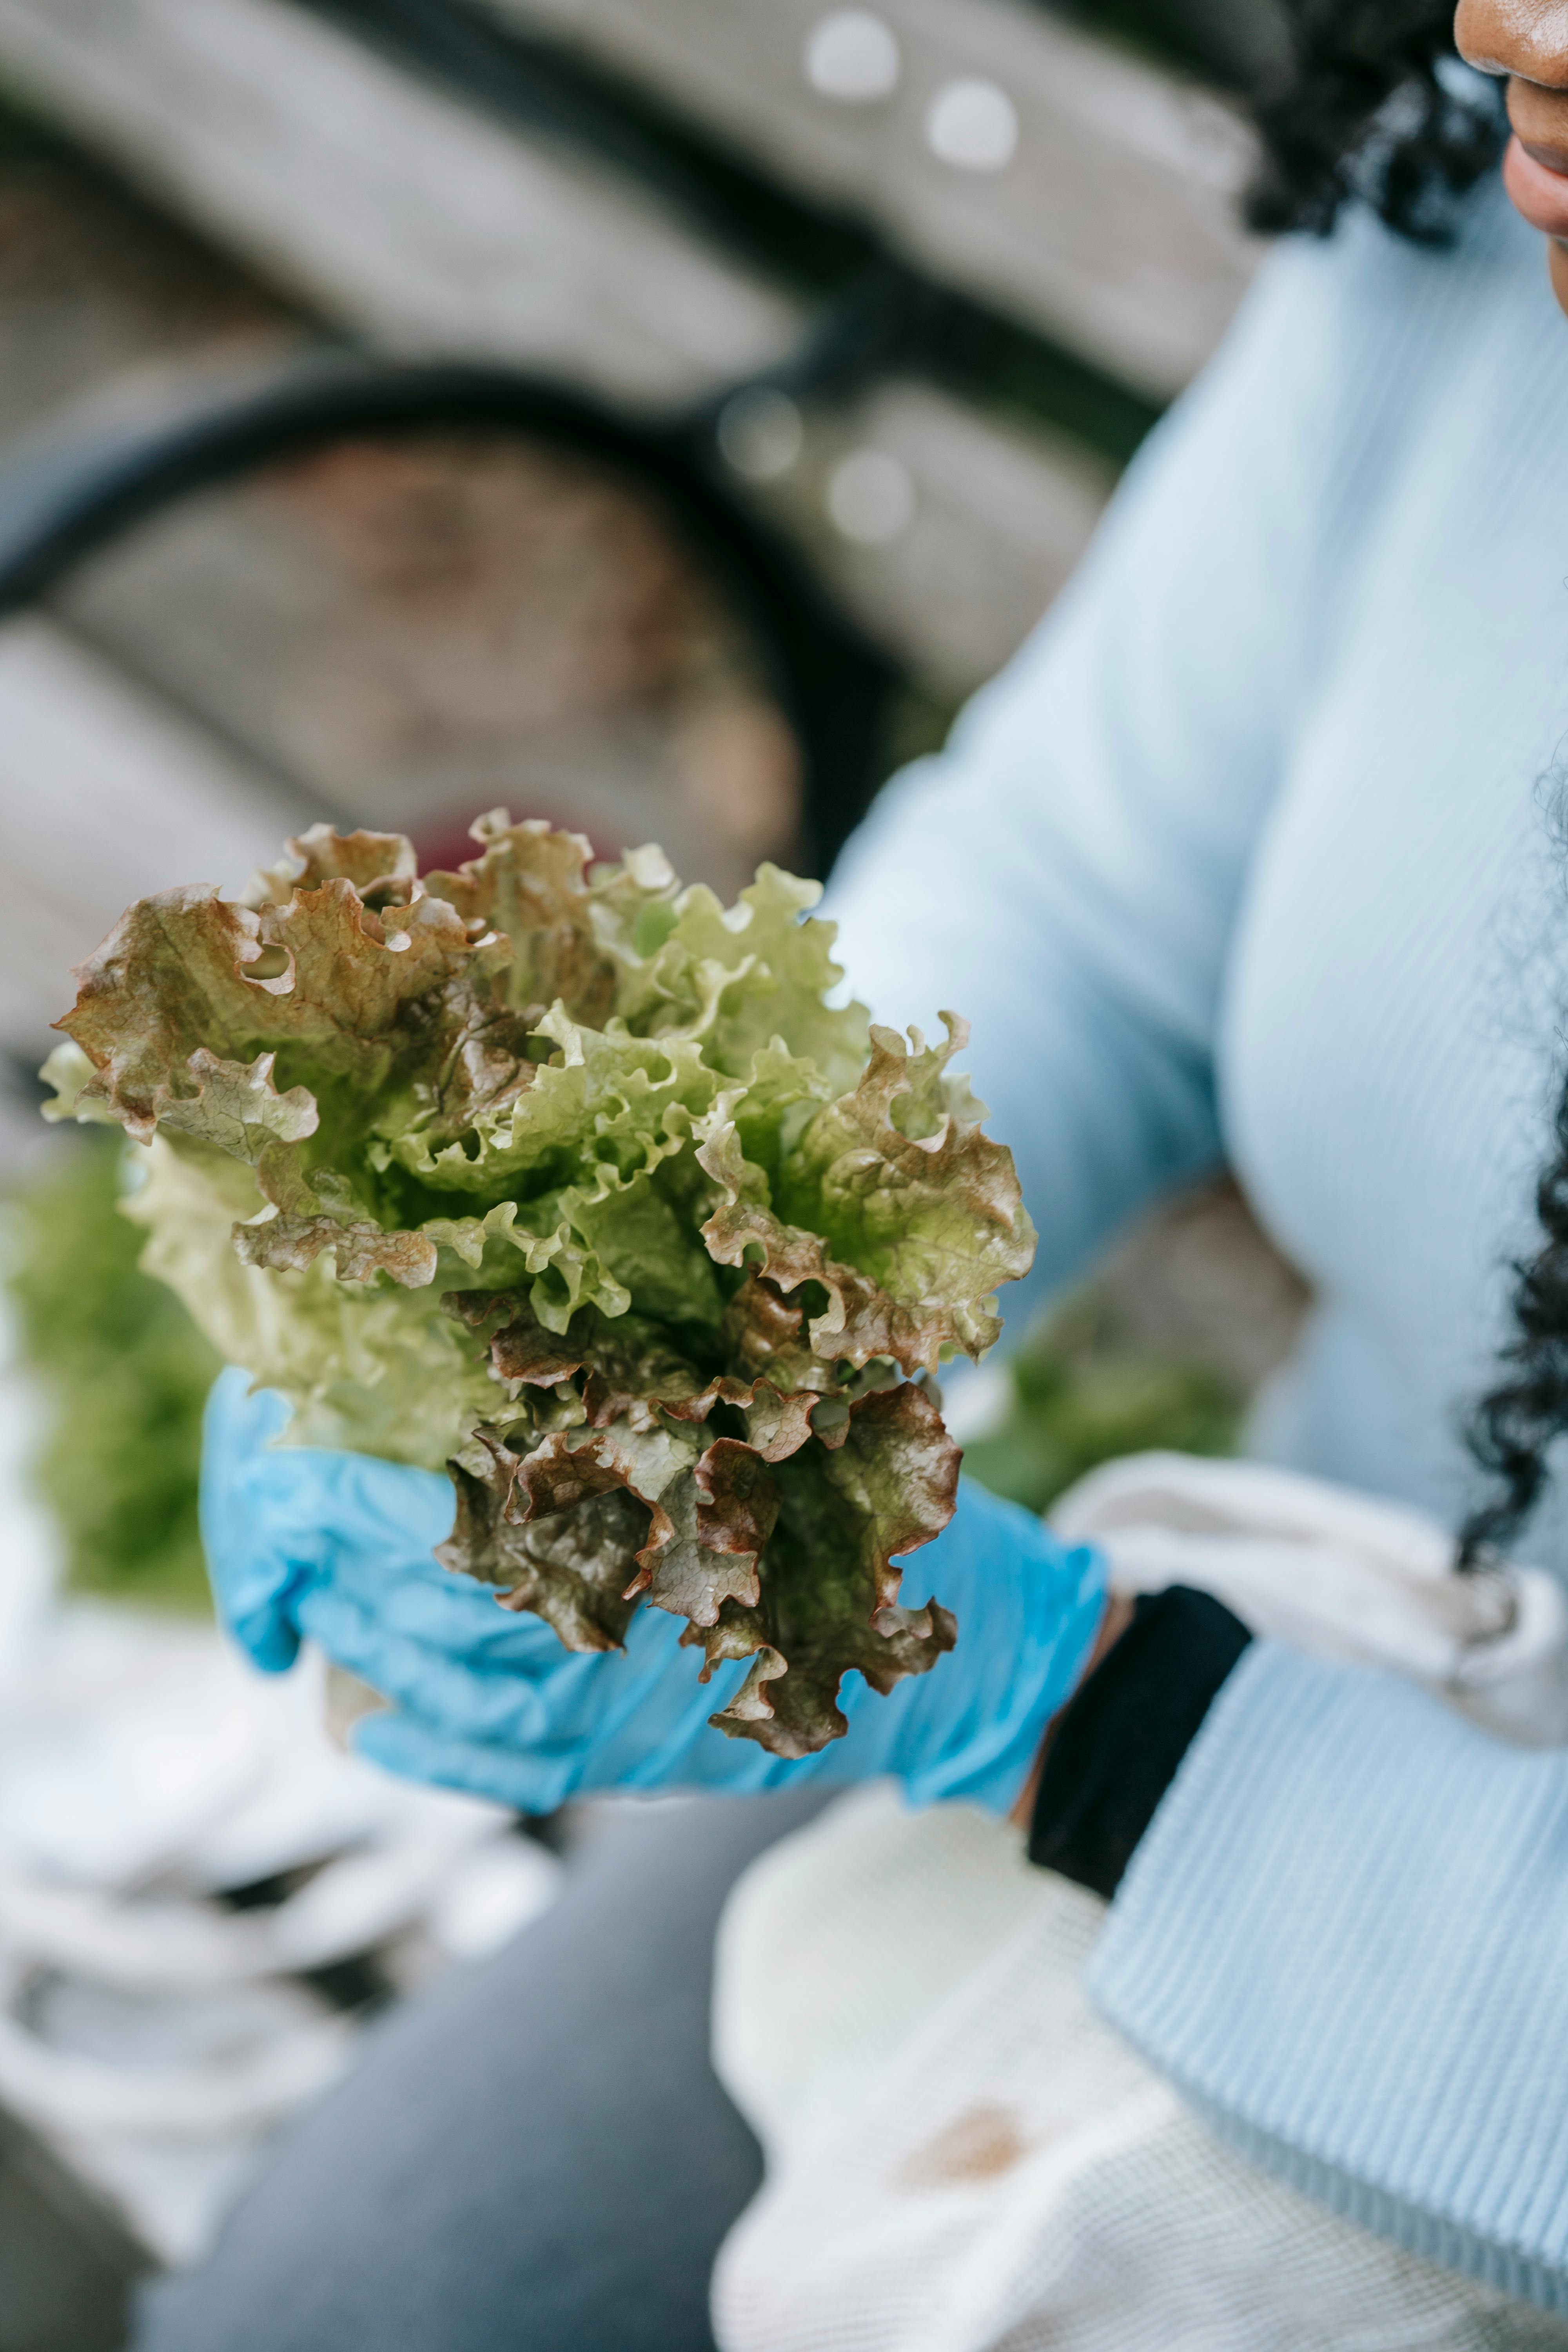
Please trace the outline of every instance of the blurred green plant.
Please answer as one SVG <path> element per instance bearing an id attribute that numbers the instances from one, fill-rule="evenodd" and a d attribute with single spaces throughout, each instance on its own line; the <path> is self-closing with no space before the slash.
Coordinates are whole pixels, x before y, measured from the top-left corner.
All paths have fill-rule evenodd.
<path id="1" fill-rule="evenodd" d="M 1161 1447 L 1215 1456 L 1234 1451 L 1242 1402 L 1231 1382 L 1207 1362 L 1156 1350 L 1128 1330 L 1107 1299 L 1091 1290 L 1073 1299 L 1030 1335 L 1008 1366 L 1012 1397 L 1005 1417 L 990 1433 L 963 1446 L 963 1470 L 991 1489 L 1036 1511 L 1043 1511 L 1077 1479 L 1109 1458 Z"/>
<path id="2" fill-rule="evenodd" d="M 74 1588 L 163 1606 L 205 1609 L 207 1588 L 197 1526 L 196 1497 L 202 1408 L 219 1360 L 174 1296 L 136 1265 L 144 1236 L 118 1212 L 122 1147 L 119 1139 L 88 1134 L 51 1153 L 40 1174 L 12 1194 L 4 1210 L 5 1281 L 16 1319 L 21 1354 L 39 1378 L 47 1402 L 47 1422 L 35 1469 L 37 1488 L 61 1529 Z"/>

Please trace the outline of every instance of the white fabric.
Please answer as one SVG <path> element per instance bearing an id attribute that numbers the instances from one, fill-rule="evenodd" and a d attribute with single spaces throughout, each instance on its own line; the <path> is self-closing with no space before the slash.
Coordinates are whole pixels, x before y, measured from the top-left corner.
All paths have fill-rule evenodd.
<path id="1" fill-rule="evenodd" d="M 1052 1510 L 1052 1524 L 1068 1541 L 1097 1543 L 1110 1558 L 1112 1589 L 1131 1595 L 1184 1583 L 1214 1593 L 1258 1636 L 1287 1642 L 1315 1654 L 1400 1671 L 1433 1688 L 1498 1735 L 1535 1746 L 1568 1741 L 1568 1599 L 1558 1580 L 1541 1570 L 1510 1566 L 1455 1575 L 1453 1535 L 1423 1514 L 1264 1465 L 1152 1452 L 1106 1465 L 1079 1482 Z"/>
<path id="2" fill-rule="evenodd" d="M 881 1786 L 847 1797 L 825 1818 L 754 1864 L 732 1899 L 720 1937 L 716 2019 L 720 2072 L 767 2150 L 767 2181 L 722 2248 L 713 2283 L 713 2321 L 721 2352 L 1368 2352 L 1398 2347 L 1521 2352 L 1568 2343 L 1563 2325 L 1426 2263 L 1320 2210 L 1222 2147 L 1088 2007 L 1079 1979 L 1104 1908 L 1095 1898 L 1026 1864 L 1019 1833 L 963 1807 L 913 1813 Z"/>
<path id="3" fill-rule="evenodd" d="M 1353 2347 L 1563 2347 L 1568 2326 L 1415 2257 L 1318 2208 L 1220 2145 L 1089 2008 L 1079 1980 L 1105 1906 L 1026 1863 L 1021 1832 L 960 1806 L 914 1813 L 881 1785 L 858 1792 L 752 1867 L 732 1894 L 720 1932 L 715 2004 L 715 2063 L 767 2153 L 766 2185 L 728 2238 L 715 2272 L 712 2309 L 721 2352 L 1351 2352 Z M 1534 1739 L 1562 1721 L 1565 1612 L 1552 1580 L 1510 1569 L 1473 1580 L 1451 1573 L 1452 1541 L 1434 1521 L 1293 1475 L 1160 1454 L 1094 1473 L 1058 1506 L 1058 1526 L 1106 1544 L 1124 1586 L 1181 1580 L 1214 1591 L 1257 1629 L 1327 1654 L 1392 1665 Z"/>

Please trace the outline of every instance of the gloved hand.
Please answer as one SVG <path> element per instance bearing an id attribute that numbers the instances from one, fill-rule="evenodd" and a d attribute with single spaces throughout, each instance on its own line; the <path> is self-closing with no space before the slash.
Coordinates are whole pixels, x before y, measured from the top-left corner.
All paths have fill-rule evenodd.
<path id="1" fill-rule="evenodd" d="M 813 1778 L 834 1783 L 892 1775 L 919 1803 L 962 1798 L 1005 1812 L 1024 1784 L 1047 1721 L 1079 1682 L 1102 1619 L 1106 1577 L 1097 1550 L 1065 1547 L 1028 1513 L 964 1483 L 951 1526 L 906 1564 L 907 1591 L 940 1599 L 958 1618 L 958 1647 L 882 1698 L 852 1673 L 839 1693 L 849 1732 L 811 1758 L 791 1762 L 707 1726 L 743 1681 L 747 1662 L 731 1661 L 700 1684 L 700 1653 L 679 1645 L 684 1621 L 646 1604 L 634 1615 L 624 1653 L 573 1654 L 541 1619 L 503 1610 L 485 1587 L 441 1568 L 431 1553 L 451 1529 L 454 1496 L 447 1477 L 339 1451 L 274 1445 L 289 1410 L 275 1393 L 247 1394 L 247 1375 L 232 1369 L 218 1379 L 206 1412 L 201 1523 L 219 1612 L 261 1668 L 287 1668 L 304 1635 L 394 1704 L 355 1727 L 355 1746 L 386 1768 L 542 1814 L 581 1790 L 714 1788 L 745 1792 Z"/>

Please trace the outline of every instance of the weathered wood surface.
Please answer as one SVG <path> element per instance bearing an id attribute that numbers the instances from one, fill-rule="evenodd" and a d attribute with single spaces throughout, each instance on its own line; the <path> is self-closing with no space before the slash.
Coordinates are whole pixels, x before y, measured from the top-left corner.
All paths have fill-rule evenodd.
<path id="1" fill-rule="evenodd" d="M 1215 100 L 1063 25 L 1026 0 L 879 0 L 874 12 L 890 37 L 898 79 L 886 96 L 849 103 L 812 86 L 806 62 L 807 44 L 832 10 L 816 0 L 484 0 L 494 15 L 530 33 L 547 33 L 630 75 L 804 190 L 858 210 L 891 245 L 947 281 L 986 297 L 1147 391 L 1164 395 L 1184 383 L 1217 342 L 1256 265 L 1259 248 L 1238 227 L 1235 199 L 1250 163 L 1250 143 L 1236 118 Z M 1016 112 L 1016 149 L 1004 169 L 963 169 L 933 153 L 929 127 L 941 93 L 963 80 L 991 83 Z"/>
<path id="2" fill-rule="evenodd" d="M 677 402 L 771 363 L 794 344 L 803 323 L 794 304 L 689 235 L 646 189 L 542 141 L 513 138 L 310 17 L 270 0 L 0 0 L 0 71 L 12 87 L 268 276 L 387 349 L 406 352 L 464 352 L 566 373 L 641 404 Z"/>
<path id="3" fill-rule="evenodd" d="M 266 274 L 385 351 L 481 355 L 562 373 L 626 400 L 665 402 L 703 392 L 772 362 L 806 329 L 797 307 L 719 257 L 632 181 L 475 117 L 301 10 L 269 0 L 0 0 L 0 68 L 37 103 Z M 867 621 L 944 690 L 973 685 L 1011 651 L 1082 548 L 1109 483 L 1104 471 L 1047 440 L 998 428 L 950 396 L 927 389 L 882 400 L 875 432 L 890 434 L 915 492 L 910 529 L 873 548 L 847 541 L 826 519 L 826 466 L 805 462 L 779 482 L 769 501 L 789 527 L 813 541 Z M 841 455 L 868 428 L 852 415 L 824 418 L 810 447 Z"/>
<path id="4" fill-rule="evenodd" d="M 266 781 L 250 775 L 216 742 L 51 621 L 32 617 L 0 625 L 0 835 L 5 866 L 6 914 L 0 929 L 0 1041 L 16 1052 L 47 1051 L 49 1024 L 74 1001 L 70 967 L 97 945 L 132 898 L 187 881 L 240 884 L 261 859 L 273 857 L 290 812 Z"/>
<path id="5" fill-rule="evenodd" d="M 773 492 L 780 518 L 808 537 L 817 561 L 866 627 L 893 646 L 939 691 L 962 694 L 983 681 L 1016 648 L 1066 581 L 1091 535 L 1112 484 L 1111 468 L 1067 443 L 1057 447 L 976 415 L 925 383 L 901 378 L 882 383 L 852 405 L 808 415 L 801 460 Z M 868 449 L 886 456 L 907 471 L 910 491 L 909 521 L 889 545 L 859 545 L 833 526 L 833 478 L 847 459 Z"/>

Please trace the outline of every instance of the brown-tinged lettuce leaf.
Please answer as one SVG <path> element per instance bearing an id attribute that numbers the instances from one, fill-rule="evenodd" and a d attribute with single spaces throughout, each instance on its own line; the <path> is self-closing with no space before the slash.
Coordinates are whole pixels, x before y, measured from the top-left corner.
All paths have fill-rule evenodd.
<path id="1" fill-rule="evenodd" d="M 405 835 L 367 831 L 341 834 L 324 823 L 289 841 L 279 865 L 258 870 L 242 895 L 244 904 L 258 908 L 269 905 L 285 905 L 299 889 L 312 890 L 331 879 L 347 879 L 367 904 L 406 901 L 413 896 L 418 867 L 412 845 Z"/>
<path id="2" fill-rule="evenodd" d="M 138 903 L 79 972 L 79 1002 L 61 1024 L 95 1066 L 76 1102 L 100 1101 L 141 1142 L 161 1129 L 210 1143 L 253 1166 L 264 1207 L 275 1211 L 279 1229 L 256 1246 L 263 1262 L 297 1269 L 338 1242 L 337 1226 L 352 1229 L 344 1261 L 414 1281 L 429 1253 L 382 1246 L 367 1229 L 382 1223 L 375 1192 L 354 1181 L 389 1093 L 400 1095 L 413 1072 L 441 1055 L 430 1008 L 471 950 L 454 909 L 423 896 L 378 916 L 342 876 L 257 909 L 226 903 L 214 889 L 173 891 Z M 280 1088 L 272 1076 L 280 1056 L 288 1073 Z"/>
<path id="3" fill-rule="evenodd" d="M 322 1078 L 348 1079 L 373 1102 L 410 1043 L 406 1014 L 471 951 L 454 909 L 427 898 L 381 918 L 365 907 L 350 882 L 337 877 L 260 911 L 225 902 L 215 889 L 175 889 L 136 903 L 78 971 L 79 1001 L 59 1024 L 85 1051 L 97 1071 L 91 1086 L 137 1139 L 145 1141 L 171 1108 L 195 1094 L 189 1060 L 199 1048 L 222 1060 L 249 1063 L 260 1053 L 282 1054 L 311 1085 Z"/>
<path id="4" fill-rule="evenodd" d="M 559 1001 L 573 1020 L 601 1027 L 616 1010 L 616 964 L 596 938 L 585 868 L 592 848 L 584 835 L 554 831 L 538 819 L 512 825 L 505 811 L 498 810 L 479 820 L 473 830 L 483 850 L 456 872 L 434 872 L 425 877 L 425 888 L 455 908 L 472 934 L 494 931 L 510 947 L 507 995 L 511 1006 L 539 1018 Z"/>
<path id="5" fill-rule="evenodd" d="M 929 1396 L 910 1383 L 872 1393 L 852 1406 L 836 1446 L 816 1442 L 774 1467 L 780 1516 L 762 1557 L 761 1595 L 755 1606 L 729 1601 L 702 1641 L 706 1672 L 727 1658 L 752 1657 L 754 1664 L 737 1696 L 711 1722 L 731 1736 L 754 1738 L 775 1753 L 798 1756 L 815 1752 L 847 1727 L 836 1701 L 844 1673 L 854 1668 L 883 1694 L 906 1674 L 926 1672 L 957 1638 L 952 1616 L 933 1601 L 914 1611 L 900 1604 L 898 1559 L 942 1532 L 954 1508 L 960 1455 Z"/>
<path id="6" fill-rule="evenodd" d="M 810 917 L 817 888 L 765 866 L 734 908 L 679 884 L 656 849 L 594 868 L 582 838 L 494 814 L 474 828 L 479 854 L 456 872 L 421 876 L 403 836 L 311 828 L 236 902 L 197 887 L 140 901 L 79 973 L 79 993 L 48 1066 L 61 1117 L 118 1121 L 146 1151 L 129 1212 L 147 1231 L 144 1264 L 172 1284 L 222 1353 L 291 1399 L 294 1437 L 452 1470 L 458 1513 L 444 1559 L 547 1620 L 571 1648 L 613 1649 L 643 1603 L 679 1616 L 711 1664 L 746 1657 L 752 1669 L 720 1727 L 789 1756 L 809 1753 L 843 1729 L 837 1695 L 851 1669 L 880 1689 L 930 1666 L 954 1637 L 945 1612 L 900 1602 L 899 1559 L 938 1532 L 951 1512 L 958 1456 L 920 1379 L 952 1347 L 979 1351 L 995 1333 L 991 1293 L 1027 1264 L 1032 1239 L 1008 1159 L 948 1066 L 962 1027 L 937 1048 L 904 1043 L 838 997 L 831 927 Z"/>
<path id="7" fill-rule="evenodd" d="M 573 1465 L 553 1508 L 537 1509 L 526 1495 L 521 1507 L 510 1507 L 522 1462 L 493 1430 L 481 1426 L 450 1466 L 458 1498 L 454 1532 L 436 1552 L 444 1565 L 493 1584 L 506 1605 L 540 1613 L 569 1649 L 593 1652 L 620 1647 L 637 1603 L 626 1591 L 637 1573 L 637 1553 L 647 1541 L 649 1516 L 615 1471 L 590 1462 Z"/>

